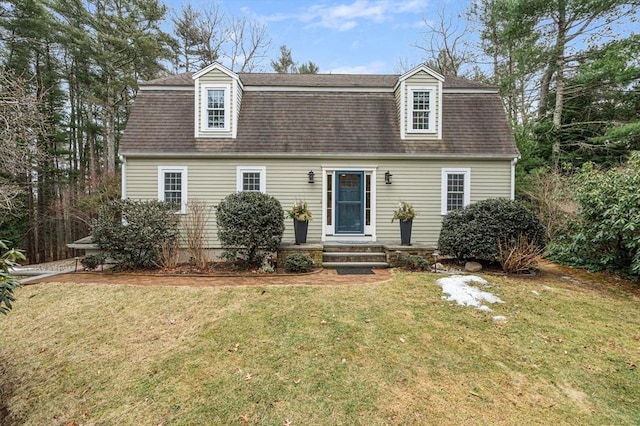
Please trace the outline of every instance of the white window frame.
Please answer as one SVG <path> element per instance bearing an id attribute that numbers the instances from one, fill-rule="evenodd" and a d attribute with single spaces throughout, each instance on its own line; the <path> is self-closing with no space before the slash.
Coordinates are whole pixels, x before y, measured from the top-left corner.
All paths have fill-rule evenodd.
<path id="1" fill-rule="evenodd" d="M 216 133 L 221 132 L 230 132 L 231 112 L 231 84 L 207 84 L 202 86 L 201 91 L 201 125 L 200 127 L 202 132 L 212 132 Z M 224 127 L 222 128 L 208 127 L 208 90 L 224 90 Z"/>
<path id="2" fill-rule="evenodd" d="M 463 206 L 464 208 L 470 204 L 471 187 L 470 189 L 471 175 L 471 168 L 443 168 L 441 175 L 441 214 L 445 215 L 449 212 L 447 209 L 447 197 L 448 193 L 447 191 L 448 175 L 453 174 L 464 174 L 464 180 Z"/>
<path id="3" fill-rule="evenodd" d="M 244 192 L 243 185 L 243 179 L 244 173 L 260 173 L 260 188 L 259 192 L 266 193 L 266 166 L 237 166 L 237 192 Z"/>
<path id="4" fill-rule="evenodd" d="M 181 187 L 181 203 L 180 210 L 176 213 L 185 214 L 187 210 L 187 194 L 188 172 L 186 166 L 158 166 L 158 200 L 165 202 L 165 173 L 181 173 L 182 184 Z"/>
<path id="5" fill-rule="evenodd" d="M 408 124 L 407 133 L 437 133 L 436 124 L 436 112 L 437 110 L 435 102 L 435 90 L 433 87 L 421 86 L 410 86 L 408 92 L 409 92 L 408 107 Z M 427 92 L 429 95 L 429 114 L 428 129 L 413 129 L 414 119 L 413 115 L 414 111 L 414 92 Z"/>

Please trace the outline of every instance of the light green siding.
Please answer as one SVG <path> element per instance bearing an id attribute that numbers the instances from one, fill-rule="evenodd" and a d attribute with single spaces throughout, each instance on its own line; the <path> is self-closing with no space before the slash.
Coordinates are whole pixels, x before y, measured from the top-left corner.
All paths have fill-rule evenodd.
<path id="1" fill-rule="evenodd" d="M 158 166 L 188 167 L 187 200 L 200 199 L 215 205 L 227 195 L 236 191 L 237 177 L 237 166 L 266 166 L 266 191 L 280 201 L 284 209 L 288 209 L 297 199 L 306 200 L 315 218 L 309 225 L 308 241 L 320 241 L 323 233 L 322 214 L 323 168 L 353 170 L 372 168 L 376 170 L 377 204 L 375 212 L 377 241 L 386 242 L 399 242 L 399 224 L 391 222 L 393 211 L 402 200 L 412 203 L 418 213 L 413 226 L 413 242 L 436 246 L 441 223 L 441 168 L 471 168 L 471 202 L 498 197 L 511 197 L 511 169 L 509 160 L 482 161 L 478 160 L 455 161 L 427 160 L 365 160 L 279 159 L 257 160 L 233 159 L 184 159 L 168 160 L 128 158 L 126 170 L 126 195 L 132 199 L 158 199 Z M 218 247 L 215 228 L 215 217 L 213 210 L 206 239 L 210 247 Z M 293 231 L 291 221 L 287 217 L 284 241 L 293 241 Z M 384 174 L 387 170 L 393 174 L 392 185 L 385 185 Z M 315 171 L 315 184 L 309 184 L 307 175 L 310 170 Z"/>

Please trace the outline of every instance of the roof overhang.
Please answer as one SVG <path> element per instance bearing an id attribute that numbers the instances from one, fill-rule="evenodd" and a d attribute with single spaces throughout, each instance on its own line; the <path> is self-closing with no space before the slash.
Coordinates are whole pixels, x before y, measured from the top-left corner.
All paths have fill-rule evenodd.
<path id="1" fill-rule="evenodd" d="M 444 82 L 445 78 L 444 76 L 438 73 L 425 65 L 421 65 L 414 68 L 405 73 L 399 77 L 398 82 L 399 83 L 406 80 L 414 75 L 419 72 L 424 72 L 428 74 L 441 82 Z"/>
<path id="2" fill-rule="evenodd" d="M 322 158 L 333 159 L 340 158 L 349 159 L 356 154 L 352 152 L 336 153 L 234 153 L 222 153 L 200 152 L 191 153 L 179 152 L 126 152 L 120 152 L 121 156 L 129 158 L 199 158 L 203 159 L 212 158 L 269 158 L 276 159 L 280 158 L 285 159 L 318 159 Z M 402 160 L 413 159 L 456 159 L 497 160 L 509 160 L 520 157 L 518 153 L 506 154 L 489 154 L 479 153 L 475 154 L 453 153 L 357 153 L 357 160 L 366 159 Z"/>
<path id="3" fill-rule="evenodd" d="M 375 87 L 355 87 L 351 88 L 339 87 L 318 87 L 296 86 L 244 86 L 243 89 L 247 92 L 251 91 L 254 92 L 258 91 L 265 92 L 331 92 L 354 93 L 393 93 L 395 88 Z M 443 88 L 443 94 L 499 94 L 498 89 L 484 88 Z M 151 85 L 147 86 L 140 86 L 139 91 L 194 91 L 194 86 L 172 86 Z"/>
<path id="4" fill-rule="evenodd" d="M 221 72 L 234 79 L 239 79 L 238 75 L 229 69 L 222 65 L 216 62 L 215 62 L 193 74 L 192 79 L 196 80 L 205 74 L 213 70 L 218 70 Z"/>

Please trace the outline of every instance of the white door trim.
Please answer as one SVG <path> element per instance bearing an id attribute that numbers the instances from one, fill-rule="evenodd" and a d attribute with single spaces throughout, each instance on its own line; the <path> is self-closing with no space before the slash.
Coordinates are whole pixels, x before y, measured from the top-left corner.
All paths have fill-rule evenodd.
<path id="1" fill-rule="evenodd" d="M 377 239 L 376 233 L 377 189 L 377 166 L 349 166 L 342 165 L 338 166 L 323 166 L 322 171 L 322 232 L 321 241 L 326 242 L 375 242 Z M 363 184 L 365 191 L 365 210 L 366 208 L 366 178 L 369 174 L 371 183 L 370 206 L 370 224 L 367 226 L 365 220 L 364 234 L 336 234 L 334 229 L 335 219 L 335 171 L 345 171 L 364 172 L 364 177 Z M 328 201 L 327 192 L 328 190 L 327 179 L 328 174 L 332 176 L 331 219 L 331 225 L 328 224 Z"/>

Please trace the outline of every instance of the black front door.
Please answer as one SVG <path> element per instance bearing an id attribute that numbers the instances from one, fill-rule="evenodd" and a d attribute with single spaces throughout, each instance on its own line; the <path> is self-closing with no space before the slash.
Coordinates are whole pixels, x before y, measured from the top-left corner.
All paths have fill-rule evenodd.
<path id="1" fill-rule="evenodd" d="M 364 193 L 363 182 L 364 172 L 338 171 L 336 174 L 336 199 L 335 203 L 336 215 L 336 227 L 335 232 L 341 234 L 364 234 Z"/>

